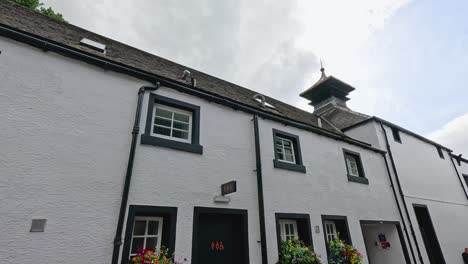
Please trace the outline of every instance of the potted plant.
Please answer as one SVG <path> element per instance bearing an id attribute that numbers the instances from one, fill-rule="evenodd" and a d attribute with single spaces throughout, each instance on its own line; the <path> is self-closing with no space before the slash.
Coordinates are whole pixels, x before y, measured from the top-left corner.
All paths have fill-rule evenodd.
<path id="1" fill-rule="evenodd" d="M 299 240 L 295 239 L 293 240 L 289 240 L 282 242 L 281 246 L 281 250 L 279 263 L 282 264 L 322 264 L 319 258 L 312 248 L 305 246 L 303 242 Z"/>
<path id="2" fill-rule="evenodd" d="M 346 244 L 343 240 L 339 239 L 336 239 L 329 241 L 329 264 L 362 264 L 363 260 L 361 253 L 351 245 Z"/>
<path id="3" fill-rule="evenodd" d="M 176 261 L 174 260 L 174 256 L 170 256 L 169 251 L 167 248 L 163 247 L 159 250 L 144 249 L 142 248 L 139 249 L 136 255 L 131 258 L 129 263 L 132 264 L 183 264 L 187 263 L 187 259 L 185 258 L 181 261 Z"/>

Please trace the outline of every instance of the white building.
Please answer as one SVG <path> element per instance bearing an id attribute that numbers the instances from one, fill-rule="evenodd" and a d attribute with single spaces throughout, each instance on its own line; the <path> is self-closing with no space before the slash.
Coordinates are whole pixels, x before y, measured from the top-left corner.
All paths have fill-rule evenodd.
<path id="1" fill-rule="evenodd" d="M 69 24 L 54 20 L 5 1 L 0 1 L 0 121 L 0 202 L 0 263 L 125 263 L 138 246 L 155 247 L 165 246 L 191 263 L 277 263 L 280 240 L 296 237 L 313 246 L 324 262 L 327 257 L 327 240 L 339 236 L 364 253 L 366 263 L 444 263 L 436 260 L 431 261 L 426 247 L 438 247 L 430 241 L 425 243 L 420 228 L 434 228 L 445 263 L 462 263 L 461 252 L 468 244 L 467 187 L 462 179 L 468 172 L 468 162 L 460 157 L 454 160 L 451 150 L 383 120 L 353 112 L 345 106 L 346 96 L 353 88 L 335 78 L 325 76 L 302 95 L 313 102 L 316 113 L 309 113 L 255 92 L 128 46 Z M 380 247 L 379 238 L 385 238 L 392 246 L 386 250 Z M 221 185 L 233 181 L 226 189 L 232 194 L 221 195 Z M 391 131 L 398 131 L 401 143 L 395 142 Z M 425 222 L 426 212 L 426 205 L 433 223 Z M 439 158 L 438 148 L 445 158 Z"/>

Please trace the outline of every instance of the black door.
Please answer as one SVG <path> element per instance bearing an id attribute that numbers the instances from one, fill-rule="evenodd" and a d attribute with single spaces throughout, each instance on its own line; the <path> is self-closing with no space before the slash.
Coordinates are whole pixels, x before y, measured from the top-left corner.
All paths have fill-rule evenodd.
<path id="1" fill-rule="evenodd" d="M 414 206 L 416 216 L 427 253 L 431 264 L 444 264 L 446 263 L 443 256 L 432 222 L 430 216 L 428 209 L 424 206 Z"/>
<path id="2" fill-rule="evenodd" d="M 193 242 L 197 245 L 192 245 L 194 249 L 193 256 L 193 263 L 204 264 L 244 264 L 248 263 L 246 256 L 246 238 L 244 222 L 244 216 L 236 214 L 204 213 L 198 213 L 198 225 L 193 227 L 198 229 L 194 233 L 194 238 Z"/>

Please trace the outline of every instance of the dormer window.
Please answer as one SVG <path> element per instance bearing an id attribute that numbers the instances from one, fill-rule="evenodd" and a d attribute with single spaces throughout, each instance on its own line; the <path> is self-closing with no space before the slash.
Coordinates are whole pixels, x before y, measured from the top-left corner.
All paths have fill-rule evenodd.
<path id="1" fill-rule="evenodd" d="M 440 146 L 436 146 L 439 156 L 441 159 L 445 159 L 442 148 Z"/>
<path id="2" fill-rule="evenodd" d="M 392 134 L 395 142 L 402 143 L 400 133 L 401 132 L 397 129 L 399 128 L 393 127 L 391 127 Z"/>

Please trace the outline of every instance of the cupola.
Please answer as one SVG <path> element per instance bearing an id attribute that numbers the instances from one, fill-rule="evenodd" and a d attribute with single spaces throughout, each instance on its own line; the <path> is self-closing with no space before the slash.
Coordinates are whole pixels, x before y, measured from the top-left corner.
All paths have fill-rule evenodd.
<path id="1" fill-rule="evenodd" d="M 324 111 L 333 107 L 339 106 L 347 108 L 346 103 L 349 99 L 348 94 L 356 89 L 348 84 L 332 76 L 327 76 L 325 73 L 325 69 L 321 65 L 321 78 L 313 85 L 305 91 L 300 94 L 300 96 L 309 100 L 310 101 L 310 105 L 314 106 L 314 113 L 320 113 Z"/>

